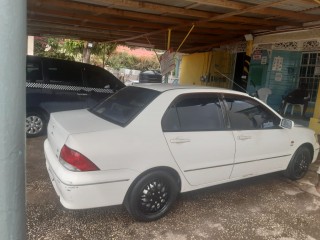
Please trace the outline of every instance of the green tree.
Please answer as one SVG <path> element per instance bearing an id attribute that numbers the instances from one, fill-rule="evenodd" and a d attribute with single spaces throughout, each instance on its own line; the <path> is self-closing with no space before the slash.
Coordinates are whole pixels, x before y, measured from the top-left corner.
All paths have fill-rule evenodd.
<path id="1" fill-rule="evenodd" d="M 71 60 L 76 60 L 84 62 L 89 63 L 91 62 L 104 68 L 106 64 L 115 69 L 126 68 L 139 70 L 143 71 L 153 69 L 159 69 L 160 67 L 159 63 L 156 57 L 142 57 L 138 58 L 125 52 L 116 53 L 117 44 L 113 43 L 107 43 L 89 42 L 81 40 L 67 39 L 47 37 L 35 37 L 35 55 L 48 57 L 55 58 Z"/>
<path id="2" fill-rule="evenodd" d="M 143 71 L 147 70 L 156 69 L 160 69 L 160 65 L 156 57 L 150 58 L 140 58 L 127 54 L 129 53 L 123 52 L 119 52 L 121 53 L 113 53 L 109 58 L 107 64 L 111 67 L 118 70 L 121 68 L 125 68 L 139 70 Z"/>
<path id="3" fill-rule="evenodd" d="M 61 50 L 63 45 L 63 41 L 61 39 L 48 37 L 35 37 L 34 49 L 34 53 L 36 56 L 40 56 L 54 58 L 70 60 L 74 60 L 74 57 L 67 54 L 63 51 Z"/>
<path id="4" fill-rule="evenodd" d="M 136 59 L 132 56 L 127 53 L 123 52 L 119 52 L 121 53 L 116 53 L 111 55 L 108 60 L 107 64 L 111 67 L 117 70 L 118 70 L 121 68 L 125 68 L 134 69 L 136 65 Z"/>

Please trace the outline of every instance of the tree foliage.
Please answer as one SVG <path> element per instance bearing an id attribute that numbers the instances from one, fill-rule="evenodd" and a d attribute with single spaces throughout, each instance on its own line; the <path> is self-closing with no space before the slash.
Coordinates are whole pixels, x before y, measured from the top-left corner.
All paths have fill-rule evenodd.
<path id="1" fill-rule="evenodd" d="M 36 56 L 40 56 L 54 58 L 70 60 L 75 60 L 75 58 L 71 55 L 65 52 L 66 51 L 61 51 L 63 45 L 63 41 L 60 41 L 62 40 L 57 38 L 43 37 L 35 37 L 34 46 L 34 53 Z"/>
<path id="2" fill-rule="evenodd" d="M 93 63 L 100 66 L 104 68 L 107 65 L 115 69 L 126 68 L 131 69 L 142 70 L 159 69 L 160 66 L 156 57 L 137 57 L 129 54 L 125 52 L 115 52 L 117 44 L 113 43 L 100 43 L 94 42 L 89 45 L 88 42 L 80 40 L 66 39 L 46 37 L 35 37 L 35 50 L 34 48 L 35 55 L 69 60 L 75 60 L 84 62 Z"/>
<path id="3" fill-rule="evenodd" d="M 107 63 L 107 64 L 113 68 L 118 70 L 121 68 L 125 68 L 139 70 L 143 71 L 145 70 L 157 69 L 161 68 L 156 57 L 151 58 L 147 58 L 141 57 L 140 58 L 130 55 L 129 54 L 124 52 L 119 52 L 121 53 L 115 53 L 111 55 Z"/>

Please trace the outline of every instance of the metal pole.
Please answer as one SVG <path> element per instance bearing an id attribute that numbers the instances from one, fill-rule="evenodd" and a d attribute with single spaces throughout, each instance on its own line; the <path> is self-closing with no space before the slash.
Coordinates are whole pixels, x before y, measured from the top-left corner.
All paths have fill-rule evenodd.
<path id="1" fill-rule="evenodd" d="M 169 27 L 168 31 L 167 46 L 167 51 L 171 50 L 170 49 L 171 39 L 171 30 Z M 168 83 L 169 73 L 167 73 L 166 75 L 165 73 L 164 83 Z"/>
<path id="2" fill-rule="evenodd" d="M 0 55 L 0 135 L 0 234 L 0 240 L 21 240 L 26 239 L 25 226 L 25 153 L 25 86 L 26 43 L 26 0 L 0 0 Z"/>

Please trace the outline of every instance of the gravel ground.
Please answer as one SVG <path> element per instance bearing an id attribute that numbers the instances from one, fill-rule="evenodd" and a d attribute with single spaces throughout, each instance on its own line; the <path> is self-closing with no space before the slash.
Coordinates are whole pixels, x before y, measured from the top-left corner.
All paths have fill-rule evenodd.
<path id="1" fill-rule="evenodd" d="M 308 240 L 320 239 L 320 195 L 313 189 L 316 181 L 316 175 L 315 171 L 320 162 L 315 163 L 306 177 L 298 182 L 293 182 L 285 178 L 279 173 L 270 174 L 241 181 L 221 185 L 193 192 L 181 194 L 170 213 L 158 221 L 147 223 L 136 222 L 128 214 L 123 206 L 117 206 L 86 210 L 68 210 L 62 207 L 55 193 L 46 170 L 43 149 L 44 137 L 27 139 L 27 235 L 30 240 L 50 239 L 57 240 L 82 239 L 98 240 L 107 239 L 173 239 L 177 240 L 206 239 L 224 239 L 228 240 L 255 239 Z"/>

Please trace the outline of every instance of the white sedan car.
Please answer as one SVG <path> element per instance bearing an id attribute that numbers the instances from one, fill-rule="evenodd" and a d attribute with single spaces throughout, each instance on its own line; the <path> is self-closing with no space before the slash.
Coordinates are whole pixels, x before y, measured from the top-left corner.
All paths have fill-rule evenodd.
<path id="1" fill-rule="evenodd" d="M 167 213 L 179 193 L 268 173 L 285 170 L 285 174 L 292 179 L 299 179 L 304 176 L 310 163 L 316 160 L 320 147 L 314 132 L 301 126 L 295 126 L 291 120 L 285 119 L 259 100 L 243 93 L 224 89 L 188 86 L 176 86 L 161 84 L 145 85 L 141 84 L 124 88 L 92 109 L 88 109 L 53 113 L 48 124 L 48 136 L 44 144 L 47 168 L 54 187 L 63 206 L 70 209 L 81 209 L 123 204 L 134 218 L 141 221 L 149 221 L 157 219 Z"/>

